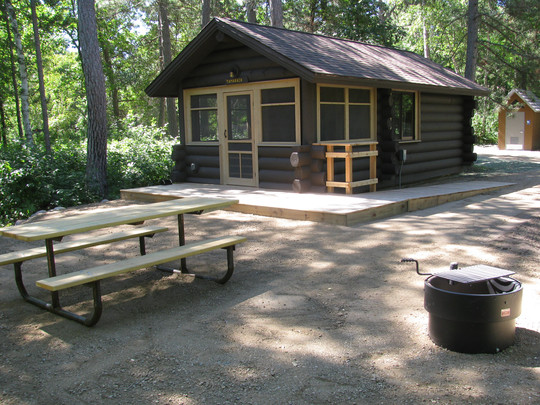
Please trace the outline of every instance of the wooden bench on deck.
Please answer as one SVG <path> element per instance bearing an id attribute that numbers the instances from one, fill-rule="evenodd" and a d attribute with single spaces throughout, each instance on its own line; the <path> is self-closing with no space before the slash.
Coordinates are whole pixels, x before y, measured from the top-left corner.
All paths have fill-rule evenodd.
<path id="1" fill-rule="evenodd" d="M 94 309 L 92 314 L 86 317 L 80 316 L 59 308 L 55 311 L 61 311 L 63 315 L 89 326 L 94 325 L 100 319 L 102 308 L 100 286 L 100 280 L 137 270 L 154 266 L 160 269 L 158 265 L 176 260 L 185 258 L 218 249 L 227 249 L 227 273 L 222 278 L 215 278 L 194 274 L 193 277 L 209 279 L 223 284 L 229 280 L 233 273 L 234 269 L 233 252 L 235 245 L 246 241 L 246 237 L 236 236 L 226 236 L 192 243 L 165 250 L 158 251 L 141 256 L 130 258 L 125 260 L 44 279 L 37 281 L 36 286 L 55 292 L 72 287 L 88 284 L 93 287 Z M 182 270 L 163 268 L 162 270 L 181 273 Z"/>

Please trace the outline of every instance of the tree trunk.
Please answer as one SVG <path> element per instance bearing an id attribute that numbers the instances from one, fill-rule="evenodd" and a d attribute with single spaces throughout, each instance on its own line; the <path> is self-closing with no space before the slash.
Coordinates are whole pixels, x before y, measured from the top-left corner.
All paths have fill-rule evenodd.
<path id="1" fill-rule="evenodd" d="M 43 127 L 44 142 L 47 153 L 52 153 L 49 130 L 47 103 L 44 81 L 43 66 L 41 51 L 37 17 L 35 0 L 30 1 L 31 6 L 33 30 L 34 34 L 34 39 L 36 54 L 36 61 L 38 73 L 39 85 L 41 104 Z"/>
<path id="2" fill-rule="evenodd" d="M 158 24 L 157 28 L 158 30 L 159 52 L 159 61 L 161 70 L 163 70 L 165 66 L 164 59 L 163 41 L 162 40 L 163 36 L 162 31 L 163 30 L 161 16 L 159 2 L 155 4 L 157 4 L 158 8 Z M 159 102 L 158 119 L 157 125 L 160 127 L 164 127 L 166 123 L 166 112 L 167 114 L 166 107 L 167 109 L 166 102 L 166 98 L 159 98 Z"/>
<path id="3" fill-rule="evenodd" d="M 203 0 L 202 9 L 201 27 L 204 28 L 210 21 L 211 9 L 211 5 L 210 0 Z"/>
<path id="4" fill-rule="evenodd" d="M 159 24 L 161 28 L 161 46 L 163 58 L 163 68 L 170 64 L 172 60 L 170 29 L 170 23 L 168 17 L 168 4 L 167 0 L 159 0 Z M 170 136 L 174 138 L 178 136 L 178 120 L 176 108 L 175 98 L 167 98 L 167 105 L 168 131 Z"/>
<path id="5" fill-rule="evenodd" d="M 429 33 L 427 28 L 425 20 L 423 22 L 423 39 L 424 53 L 424 57 L 428 59 L 430 59 L 429 37 Z"/>
<path id="6" fill-rule="evenodd" d="M 29 91 L 28 77 L 25 58 L 23 51 L 21 36 L 19 31 L 14 9 L 10 0 L 5 0 L 6 7 L 14 37 L 17 54 L 21 84 L 21 105 L 23 126 L 26 139 L 29 145 L 34 145 L 32 130 L 30 120 Z"/>
<path id="7" fill-rule="evenodd" d="M 270 0 L 270 12 L 271 24 L 274 28 L 275 27 L 283 28 L 283 16 L 282 1 L 280 0 Z"/>
<path id="8" fill-rule="evenodd" d="M 166 123 L 166 99 L 164 98 L 159 98 L 158 115 L 158 120 L 157 125 L 160 127 L 164 127 Z"/>
<path id="9" fill-rule="evenodd" d="M 256 24 L 257 23 L 256 14 L 256 1 L 254 0 L 246 0 L 245 4 L 246 6 L 246 14 L 248 23 L 252 23 Z"/>
<path id="10" fill-rule="evenodd" d="M 81 51 L 83 72 L 85 77 L 88 114 L 88 133 L 86 179 L 88 190 L 103 198 L 107 191 L 107 179 L 106 175 L 107 163 L 107 133 L 106 94 L 105 80 L 98 41 L 94 0 L 78 0 L 78 6 L 79 40 Z"/>
<path id="11" fill-rule="evenodd" d="M 477 59 L 478 25 L 478 0 L 469 0 L 468 9 L 468 18 L 467 41 L 466 63 L 465 72 L 465 78 L 475 81 L 475 78 Z"/>
<path id="12" fill-rule="evenodd" d="M 424 8 L 425 2 L 426 1 L 422 0 L 422 16 L 423 36 L 424 58 L 430 59 L 429 37 L 429 31 L 426 22 L 426 18 Z"/>
<path id="13" fill-rule="evenodd" d="M 5 117 L 4 101 L 2 96 L 0 93 L 0 129 L 2 141 L 2 144 L 4 147 L 7 146 L 7 127 Z"/>
<path id="14" fill-rule="evenodd" d="M 24 135 L 22 127 L 21 113 L 20 104 L 19 93 L 16 75 L 16 71 L 14 58 L 13 53 L 13 41 L 12 41 L 10 25 L 7 11 L 6 2 L 4 2 L 2 8 L 4 19 L 6 24 L 6 28 L 9 50 L 10 59 L 13 90 L 16 107 L 16 111 L 19 137 L 24 140 Z"/>

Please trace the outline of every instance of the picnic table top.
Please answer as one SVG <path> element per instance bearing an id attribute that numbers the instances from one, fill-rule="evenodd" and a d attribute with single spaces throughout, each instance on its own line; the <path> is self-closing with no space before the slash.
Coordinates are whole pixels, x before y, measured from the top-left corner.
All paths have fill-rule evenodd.
<path id="1" fill-rule="evenodd" d="M 156 203 L 131 205 L 103 210 L 97 210 L 57 219 L 52 219 L 8 227 L 0 228 L 0 235 L 24 241 L 31 241 L 57 238 L 68 235 L 117 225 L 130 224 L 167 216 L 204 211 L 208 211 L 220 209 L 236 204 L 239 200 L 209 197 L 185 197 L 187 198 L 175 199 Z"/>

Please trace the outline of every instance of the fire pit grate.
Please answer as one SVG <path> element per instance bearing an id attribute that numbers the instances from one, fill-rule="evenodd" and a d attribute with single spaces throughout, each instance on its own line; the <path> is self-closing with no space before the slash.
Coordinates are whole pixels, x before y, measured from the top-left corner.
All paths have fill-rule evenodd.
<path id="1" fill-rule="evenodd" d="M 452 270 L 445 270 L 433 273 L 434 276 L 461 283 L 475 283 L 508 276 L 514 274 L 514 271 L 507 270 L 485 265 L 476 265 Z"/>

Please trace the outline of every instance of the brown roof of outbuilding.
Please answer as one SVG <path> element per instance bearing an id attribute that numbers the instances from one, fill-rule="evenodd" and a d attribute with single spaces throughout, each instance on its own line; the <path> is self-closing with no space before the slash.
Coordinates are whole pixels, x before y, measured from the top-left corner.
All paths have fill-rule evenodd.
<path id="1" fill-rule="evenodd" d="M 306 80 L 310 82 L 343 83 L 390 88 L 418 90 L 469 95 L 487 95 L 489 90 L 428 59 L 411 52 L 318 35 L 253 24 L 221 18 L 214 18 L 201 32 L 145 90 L 149 96 L 177 96 L 170 91 L 179 87 L 182 77 L 188 73 L 184 67 L 191 57 L 203 58 L 205 54 L 201 50 L 215 33 L 219 31 L 248 46 Z"/>
<path id="2" fill-rule="evenodd" d="M 515 89 L 511 91 L 507 97 L 509 99 L 515 94 L 527 105 L 536 113 L 540 112 L 540 97 L 537 96 L 531 91 L 519 89 Z"/>

